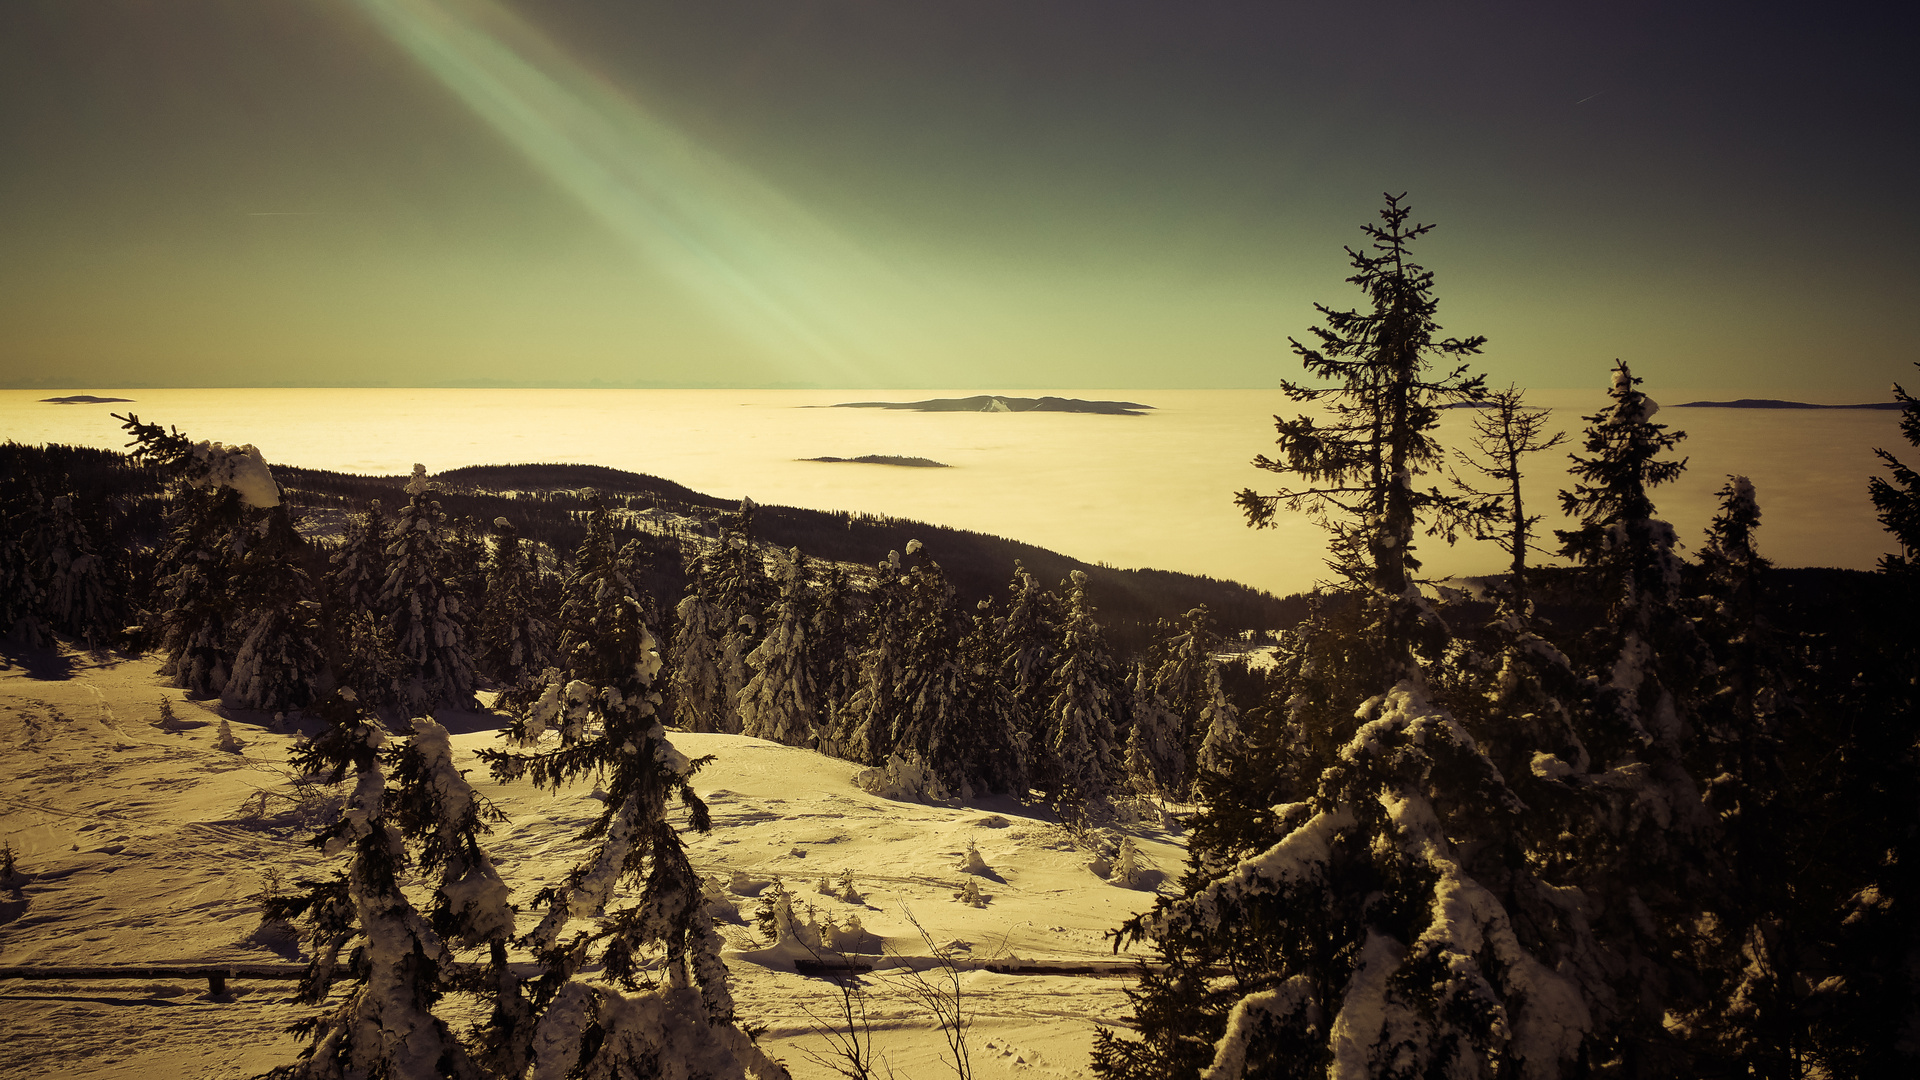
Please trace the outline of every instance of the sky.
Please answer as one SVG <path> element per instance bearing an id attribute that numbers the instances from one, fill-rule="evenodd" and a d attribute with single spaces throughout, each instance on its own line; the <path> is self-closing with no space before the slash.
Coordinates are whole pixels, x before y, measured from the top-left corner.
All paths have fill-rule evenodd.
<path id="1" fill-rule="evenodd" d="M 1896 377 L 1912 382 L 1919 294 L 1917 16 L 1903 5 L 1012 0 L 12 0 L 0 5 L 0 387 L 260 386 L 1269 387 L 1299 372 L 1286 344 L 1316 321 L 1312 305 L 1355 306 L 1344 251 L 1392 191 L 1437 229 L 1419 242 L 1448 333 L 1489 337 L 1481 368 L 1498 384 L 1600 386 L 1615 356 L 1659 382 L 1753 396 L 1880 399 Z"/>

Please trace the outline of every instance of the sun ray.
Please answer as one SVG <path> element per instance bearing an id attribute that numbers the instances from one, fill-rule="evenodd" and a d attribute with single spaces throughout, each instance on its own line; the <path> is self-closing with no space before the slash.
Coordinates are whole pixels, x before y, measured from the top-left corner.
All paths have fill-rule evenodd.
<path id="1" fill-rule="evenodd" d="M 529 23 L 491 0 L 355 0 L 381 30 L 555 184 L 650 263 L 700 297 L 729 327 L 797 381 L 884 386 L 903 357 L 903 345 L 927 329 L 911 313 L 919 308 L 900 275 L 759 177 L 701 146 L 595 74 Z"/>

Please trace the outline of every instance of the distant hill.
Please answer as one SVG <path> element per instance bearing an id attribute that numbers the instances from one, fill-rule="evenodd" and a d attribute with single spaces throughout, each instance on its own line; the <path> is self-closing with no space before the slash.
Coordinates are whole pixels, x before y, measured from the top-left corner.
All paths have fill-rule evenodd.
<path id="1" fill-rule="evenodd" d="M 1906 406 L 1898 401 L 1833 405 L 1790 401 L 1775 399 L 1737 399 L 1729 401 L 1693 401 L 1670 406 L 1674 408 L 1785 409 L 1895 410 L 1902 409 Z"/>
<path id="2" fill-rule="evenodd" d="M 809 462 L 875 464 L 906 467 L 929 468 L 948 468 L 952 466 L 928 458 L 890 455 L 863 455 L 858 457 L 848 458 L 826 456 L 802 459 Z"/>
<path id="3" fill-rule="evenodd" d="M 89 395 L 72 395 L 68 396 L 39 399 L 42 403 L 48 403 L 64 405 L 81 404 L 94 404 L 128 402 L 135 400 L 116 397 L 104 397 Z"/>
<path id="4" fill-rule="evenodd" d="M 1059 412 L 1139 416 L 1154 407 L 1138 403 L 1119 401 L 1092 401 L 1049 396 L 1034 398 L 997 395 L 978 395 L 965 398 L 934 399 L 912 402 L 856 402 L 835 404 L 834 408 L 873 408 L 908 411 L 940 412 Z"/>

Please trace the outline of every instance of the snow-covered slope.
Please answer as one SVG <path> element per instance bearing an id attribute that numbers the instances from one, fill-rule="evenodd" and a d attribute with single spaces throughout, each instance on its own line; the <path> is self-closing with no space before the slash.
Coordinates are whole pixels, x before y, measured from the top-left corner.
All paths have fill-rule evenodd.
<path id="1" fill-rule="evenodd" d="M 743 1016 L 767 1029 L 762 1041 L 801 1078 L 834 1075 L 806 1054 L 829 1052 L 815 1017 L 830 1018 L 840 999 L 831 981 L 795 971 L 794 950 L 769 949 L 753 924 L 764 882 L 779 877 L 802 913 L 843 926 L 857 915 L 875 1040 L 901 1077 L 942 1077 L 944 1041 L 886 956 L 926 957 L 929 951 L 909 916 L 966 968 L 960 976 L 974 1076 L 1075 1076 L 1085 1065 L 1094 1027 L 1123 1019 L 1125 977 L 1005 972 L 1115 961 L 1104 932 L 1152 902 L 1151 892 L 1119 887 L 1094 873 L 1100 836 L 1075 838 L 1041 811 L 1007 799 L 938 806 L 883 800 L 852 785 L 856 765 L 743 736 L 675 735 L 674 743 L 689 756 L 713 755 L 694 784 L 712 811 L 713 831 L 688 838 L 697 868 L 735 890 L 724 895 L 743 921 L 722 924 Z M 0 966 L 299 964 L 299 942 L 261 928 L 253 895 L 329 868 L 303 841 L 337 803 L 337 791 L 295 781 L 284 763 L 298 736 L 258 713 L 225 713 L 240 750 L 219 750 L 221 710 L 161 686 L 154 659 L 72 654 L 67 678 L 37 678 L 19 666 L 0 671 L 0 832 L 29 880 L 17 890 L 0 889 Z M 0 1032 L 10 1077 L 241 1077 L 292 1059 L 300 1044 L 281 1029 L 314 1010 L 288 1003 L 291 983 L 234 977 L 221 1001 L 196 979 L 0 980 Z M 534 890 L 562 875 L 582 851 L 575 836 L 601 809 L 589 785 L 551 793 L 488 781 L 472 754 L 495 741 L 493 715 L 447 716 L 463 766 L 506 815 L 488 844 L 525 915 Z M 1185 860 L 1180 836 L 1140 825 L 1128 830 L 1152 864 L 1175 876 Z M 819 883 L 850 872 L 857 901 L 826 894 Z M 971 876 L 985 903 L 977 908 L 955 898 Z M 972 876 L 962 869 L 971 841 L 988 869 Z M 163 696 L 177 722 L 160 724 Z"/>

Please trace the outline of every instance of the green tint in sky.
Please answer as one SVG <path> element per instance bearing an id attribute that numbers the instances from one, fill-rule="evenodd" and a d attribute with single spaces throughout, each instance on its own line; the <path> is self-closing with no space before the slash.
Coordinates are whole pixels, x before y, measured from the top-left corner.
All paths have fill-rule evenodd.
<path id="1" fill-rule="evenodd" d="M 1490 336 L 1484 367 L 1495 380 L 1550 387 L 1597 383 L 1615 355 L 1666 385 L 1875 398 L 1914 361 L 1916 89 L 1907 77 L 1915 17 L 1890 5 L 1274 3 L 1011 0 L 518 0 L 17 0 L 0 8 L 0 385 L 788 385 L 1000 388 L 1269 385 L 1296 371 L 1285 344 L 1314 321 L 1312 303 L 1353 304 L 1343 252 L 1391 189 L 1440 227 L 1422 243 L 1449 332 Z"/>

